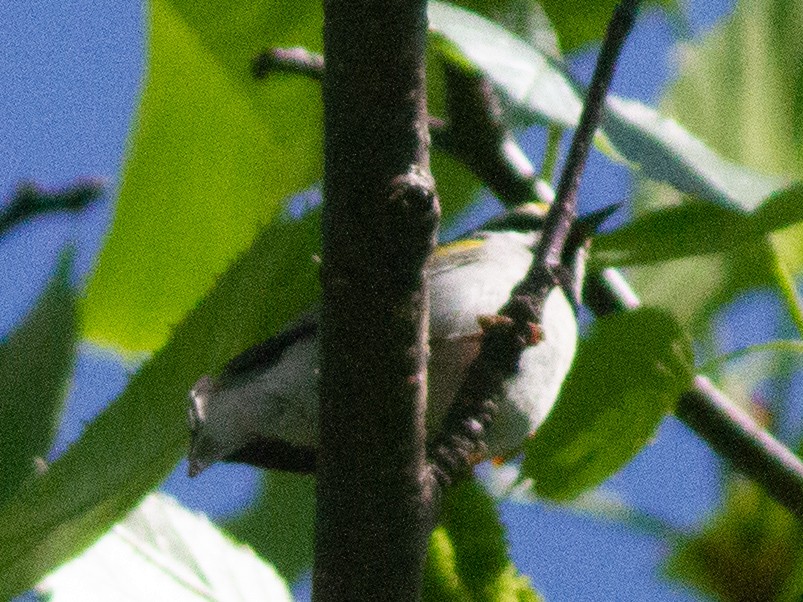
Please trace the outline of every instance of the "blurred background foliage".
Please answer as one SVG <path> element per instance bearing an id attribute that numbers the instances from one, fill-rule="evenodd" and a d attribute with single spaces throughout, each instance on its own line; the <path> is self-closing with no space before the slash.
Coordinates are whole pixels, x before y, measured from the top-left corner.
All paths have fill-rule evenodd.
<path id="1" fill-rule="evenodd" d="M 4 469 L 0 479 L 0 593 L 18 593 L 88 546 L 164 479 L 185 451 L 184 395 L 198 375 L 215 372 L 238 351 L 272 333 L 306 309 L 317 295 L 317 183 L 321 176 L 321 107 L 318 83 L 284 75 L 257 82 L 249 71 L 252 59 L 267 46 L 303 46 L 320 52 L 321 3 L 149 0 L 146 75 L 121 177 L 113 222 L 86 288 L 78 294 L 68 286 L 72 253 L 66 251 L 37 306 L 0 346 L 0 440 Z M 504 472 L 483 468 L 485 489 L 470 483 L 449 493 L 442 523 L 431 540 L 426 588 L 427 600 L 536 600 L 539 596 L 512 563 L 496 502 L 543 505 L 536 493 L 565 501 L 570 511 L 660 538 L 669 547 L 664 576 L 701 599 L 796 601 L 803 596 L 802 526 L 757 488 L 721 468 L 723 502 L 702 525 L 683 529 L 594 487 L 621 468 L 649 442 L 689 379 L 692 343 L 697 366 L 785 443 L 801 451 L 800 359 L 803 315 L 797 284 L 803 265 L 803 194 L 798 186 L 768 199 L 765 193 L 803 178 L 803 0 L 745 0 L 710 31 L 692 41 L 687 7 L 670 0 L 648 4 L 645 14 L 662 11 L 676 36 L 677 77 L 664 94 L 658 108 L 709 148 L 641 105 L 618 103 L 596 144 L 608 159 L 630 167 L 637 180 L 625 211 L 630 227 L 600 236 L 596 258 L 624 265 L 651 318 L 601 322 L 590 331 L 576 384 L 564 397 L 575 399 L 601 390 L 595 359 L 622 367 L 617 388 L 636 391 L 631 377 L 668 364 L 678 368 L 651 379 L 614 418 L 633 427 L 611 435 L 613 394 L 576 409 L 565 400 L 564 413 L 545 425 L 545 439 L 534 439 L 519 473 L 502 483 Z M 471 22 L 454 6 L 433 3 L 433 43 L 429 48 L 430 107 L 443 116 L 443 62 L 454 61 L 487 77 L 503 100 L 505 122 L 513 127 L 537 167 L 552 139 L 576 120 L 583 88 L 562 54 L 594 52 L 615 3 L 555 0 L 467 0 L 456 3 L 486 18 Z M 256 502 L 224 524 L 226 529 L 249 544 L 291 584 L 307 573 L 312 560 L 313 482 L 309 477 L 268 474 Z M 126 389 L 64 454 L 50 454 L 80 340 L 112 349 L 138 370 Z M 500 209 L 478 179 L 451 157 L 436 149 L 432 160 L 448 227 L 458 229 Z M 581 453 L 603 459 L 588 475 L 572 468 L 574 480 L 561 478 L 560 450 L 582 444 Z M 541 66 L 528 74 L 544 86 L 522 91 L 508 70 L 521 52 Z M 50 584 L 53 599 L 65 593 Z"/>

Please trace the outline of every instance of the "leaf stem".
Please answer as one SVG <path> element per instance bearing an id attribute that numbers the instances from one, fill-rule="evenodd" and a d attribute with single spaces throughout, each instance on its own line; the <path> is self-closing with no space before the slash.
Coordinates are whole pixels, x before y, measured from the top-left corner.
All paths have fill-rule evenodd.
<path id="1" fill-rule="evenodd" d="M 775 340 L 769 342 L 748 346 L 733 352 L 717 356 L 700 365 L 698 369 L 700 373 L 710 374 L 714 372 L 725 364 L 745 357 L 752 354 L 766 352 L 797 354 L 803 356 L 803 341 L 797 340 Z"/>
<path id="2" fill-rule="evenodd" d="M 543 160 L 539 176 L 539 179 L 548 182 L 552 185 L 559 153 L 560 141 L 563 133 L 563 129 L 551 123 L 547 129 L 547 137 Z"/>

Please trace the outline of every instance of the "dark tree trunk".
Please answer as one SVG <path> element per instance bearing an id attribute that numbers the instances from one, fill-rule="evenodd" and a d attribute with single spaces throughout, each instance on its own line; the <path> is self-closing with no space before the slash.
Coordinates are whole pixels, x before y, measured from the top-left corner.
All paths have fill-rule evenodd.
<path id="1" fill-rule="evenodd" d="M 316 552 L 313 585 L 315 601 L 414 600 L 420 598 L 420 582 L 429 530 L 428 503 L 431 492 L 425 456 L 426 338 L 428 323 L 428 290 L 421 270 L 434 244 L 439 211 L 429 167 L 424 64 L 427 19 L 425 0 L 326 0 L 324 33 L 326 66 L 324 79 L 325 153 L 323 229 L 320 450 L 317 468 Z"/>

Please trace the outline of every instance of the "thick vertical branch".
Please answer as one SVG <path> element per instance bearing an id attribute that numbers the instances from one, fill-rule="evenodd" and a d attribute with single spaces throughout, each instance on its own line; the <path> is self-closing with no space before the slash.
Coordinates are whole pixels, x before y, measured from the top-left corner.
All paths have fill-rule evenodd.
<path id="1" fill-rule="evenodd" d="M 421 271 L 434 243 L 438 212 L 429 166 L 424 71 L 426 4 L 424 0 L 328 0 L 324 2 L 326 71 L 324 76 L 325 158 L 323 228 L 320 443 L 317 490 L 316 554 L 313 580 L 314 600 L 417 600 L 427 539 L 428 484 L 424 446 L 424 422 L 426 383 L 427 286 Z"/>

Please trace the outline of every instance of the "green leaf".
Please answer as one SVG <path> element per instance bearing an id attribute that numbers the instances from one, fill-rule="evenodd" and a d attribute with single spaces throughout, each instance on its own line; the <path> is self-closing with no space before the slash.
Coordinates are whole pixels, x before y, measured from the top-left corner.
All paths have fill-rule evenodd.
<path id="1" fill-rule="evenodd" d="M 50 602 L 105 601 L 119 599 L 145 602 L 164 600 L 237 602 L 258 601 L 293 601 L 288 588 L 272 567 L 264 563 L 248 548 L 226 537 L 206 517 L 188 511 L 171 498 L 161 494 L 150 494 L 141 505 L 80 556 L 64 565 L 45 579 L 38 589 L 50 594 Z"/>
<path id="2" fill-rule="evenodd" d="M 645 308 L 603 318 L 595 322 L 587 339 L 581 341 L 574 364 L 553 410 L 534 436 L 525 445 L 525 456 L 522 467 L 522 477 L 532 479 L 534 491 L 541 496 L 560 501 L 572 499 L 590 487 L 598 485 L 629 462 L 652 437 L 663 418 L 672 411 L 679 395 L 691 386 L 693 375 L 693 357 L 690 342 L 671 316 L 659 310 Z"/>
<path id="3" fill-rule="evenodd" d="M 582 105 L 578 92 L 566 72 L 562 63 L 505 30 L 500 26 L 476 14 L 456 7 L 445 2 L 434 1 L 429 3 L 428 13 L 430 30 L 437 48 L 446 60 L 452 60 L 458 64 L 470 64 L 485 74 L 501 94 L 503 100 L 510 105 L 506 108 L 520 111 L 522 120 L 552 123 L 567 127 L 575 125 L 579 117 Z"/>
<path id="4" fill-rule="evenodd" d="M 566 52 L 570 52 L 589 43 L 601 40 L 604 36 L 606 28 L 618 0 L 540 0 L 543 7 L 558 32 L 562 49 Z"/>
<path id="5" fill-rule="evenodd" d="M 609 96 L 606 111 L 601 128 L 614 149 L 639 169 L 640 173 L 654 181 L 667 183 L 682 192 L 729 207 L 747 209 L 754 207 L 765 198 L 790 183 L 788 178 L 766 175 L 727 160 L 683 128 L 673 119 L 661 116 L 657 111 L 638 102 Z"/>
<path id="6" fill-rule="evenodd" d="M 758 487 L 744 483 L 738 483 L 731 488 L 723 510 L 697 534 L 683 538 L 672 553 L 665 570 L 670 578 L 691 586 L 723 602 L 746 602 L 756 600 L 792 602 L 803 598 L 803 532 L 800 522 L 784 508 L 771 499 Z"/>
<path id="7" fill-rule="evenodd" d="M 550 20 L 542 7 L 542 3 L 531 0 L 456 0 L 454 4 L 476 13 L 499 24 L 507 30 L 530 43 L 541 51 L 548 55 L 558 59 L 562 56 L 559 49 L 557 35 Z"/>
<path id="8" fill-rule="evenodd" d="M 0 347 L 0 457 L 2 465 L 0 472 L 0 505 L 11 496 L 24 479 L 34 474 L 36 459 L 45 457 L 52 444 L 61 414 L 68 381 L 74 363 L 76 322 L 75 301 L 70 281 L 73 252 L 69 250 L 63 253 L 53 276 L 33 311 Z"/>
<path id="9" fill-rule="evenodd" d="M 433 150 L 431 157 L 431 168 L 437 183 L 437 191 L 442 213 L 443 226 L 448 226 L 449 220 L 471 204 L 477 197 L 482 188 L 482 183 L 472 174 L 468 171 L 464 165 L 445 153 Z"/>
<path id="10" fill-rule="evenodd" d="M 266 472 L 263 478 L 263 488 L 258 500 L 240 516 L 226 523 L 226 528 L 236 537 L 249 545 L 264 558 L 271 562 L 288 582 L 293 583 L 307 570 L 312 567 L 315 506 L 315 482 L 313 476 L 274 472 Z"/>
<path id="11" fill-rule="evenodd" d="M 124 171 L 115 219 L 82 304 L 85 337 L 127 351 L 152 351 L 164 344 L 171 330 L 210 288 L 232 260 L 252 243 L 260 227 L 269 223 L 282 211 L 286 197 L 302 191 L 321 177 L 322 115 L 319 85 L 304 78 L 277 75 L 262 81 L 254 80 L 249 69 L 254 56 L 272 45 L 301 45 L 320 50 L 321 3 L 304 1 L 291 3 L 267 0 L 193 2 L 186 0 L 151 0 L 149 7 L 149 38 L 147 76 Z"/>
<path id="12" fill-rule="evenodd" d="M 430 541 L 424 579 L 423 599 L 427 602 L 452 601 L 481 602 L 536 602 L 541 599 L 532 588 L 527 577 L 520 575 L 508 557 L 505 530 L 499 519 L 494 501 L 475 480 L 467 480 L 448 489 L 443 500 L 439 527 L 434 531 Z"/>
<path id="13" fill-rule="evenodd" d="M 743 254 L 750 248 L 765 245 L 772 254 L 770 235 L 774 232 L 803 222 L 803 185 L 799 184 L 771 196 L 749 211 L 740 211 L 692 199 L 678 206 L 663 207 L 643 213 L 617 231 L 597 236 L 594 241 L 594 261 L 601 265 L 613 265 L 624 266 L 670 260 L 714 253 Z M 767 281 L 772 281 L 772 264 L 765 268 Z"/>
<path id="14" fill-rule="evenodd" d="M 788 179 L 803 180 L 803 86 L 803 0 L 756 0 L 738 3 L 734 13 L 697 43 L 681 45 L 678 49 L 681 75 L 662 103 L 662 112 L 679 120 L 695 135 L 728 158 L 758 170 Z M 643 300 L 671 310 L 697 334 L 713 310 L 750 288 L 775 284 L 766 271 L 766 250 L 748 246 L 700 261 L 681 261 L 639 268 L 631 272 L 631 281 Z M 762 209 L 762 231 L 771 230 L 772 253 L 793 277 L 803 272 L 803 225 L 778 230 L 779 223 L 790 223 L 787 210 L 798 211 L 791 195 L 788 206 L 779 201 Z M 644 183 L 638 196 L 641 208 L 678 204 L 680 195 L 666 187 Z M 683 284 L 680 294 L 674 283 Z"/>
<path id="15" fill-rule="evenodd" d="M 800 85 L 803 74 L 803 0 L 753 0 L 738 3 L 734 13 L 695 43 L 680 44 L 677 50 L 680 76 L 661 103 L 664 112 L 682 122 L 701 139 L 730 159 L 764 172 L 803 180 L 803 96 Z"/>
<path id="16" fill-rule="evenodd" d="M 641 215 L 618 230 L 595 237 L 593 245 L 594 263 L 602 266 L 609 265 L 624 266 L 662 261 L 706 254 L 732 249 L 753 235 L 749 218 L 741 213 L 705 202 L 692 201 L 679 206 L 663 208 Z"/>
<path id="17" fill-rule="evenodd" d="M 527 126 L 537 123 L 551 123 L 561 127 L 574 127 L 579 119 L 584 94 L 578 84 L 569 77 L 564 64 L 482 17 L 442 2 L 431 2 L 429 6 L 430 29 L 436 34 L 436 41 L 445 59 L 465 67 L 467 62 L 488 77 L 506 104 L 508 118 L 515 125 Z M 691 135 L 672 120 L 661 117 L 656 111 L 637 102 L 610 97 L 605 118 L 596 142 L 604 148 L 611 144 L 614 151 L 650 178 L 668 183 L 680 190 L 728 206 L 741 207 L 754 205 L 785 183 L 785 178 L 764 176 L 728 162 Z"/>
<path id="18" fill-rule="evenodd" d="M 673 313 L 684 325 L 697 334 L 709 313 L 747 289 L 770 286 L 781 290 L 798 324 L 801 308 L 793 287 L 793 276 L 803 268 L 803 240 L 800 236 L 803 219 L 803 184 L 797 184 L 769 197 L 750 210 L 734 210 L 690 200 L 678 206 L 660 207 L 642 212 L 636 219 L 619 230 L 596 237 L 592 250 L 592 263 L 598 267 L 604 265 L 637 266 L 630 273 L 635 287 L 645 304 L 663 308 Z"/>
<path id="19" fill-rule="evenodd" d="M 318 215 L 311 215 L 301 221 L 277 223 L 270 227 L 221 279 L 207 298 L 177 327 L 167 345 L 138 371 L 123 394 L 86 429 L 82 437 L 41 476 L 26 483 L 0 511 L 0 599 L 8 598 L 35 584 L 41 577 L 89 545 L 119 519 L 163 479 L 186 452 L 188 443 L 187 392 L 202 373 L 217 374 L 230 358 L 274 332 L 299 315 L 318 295 L 317 267 L 312 257 L 317 248 Z"/>

